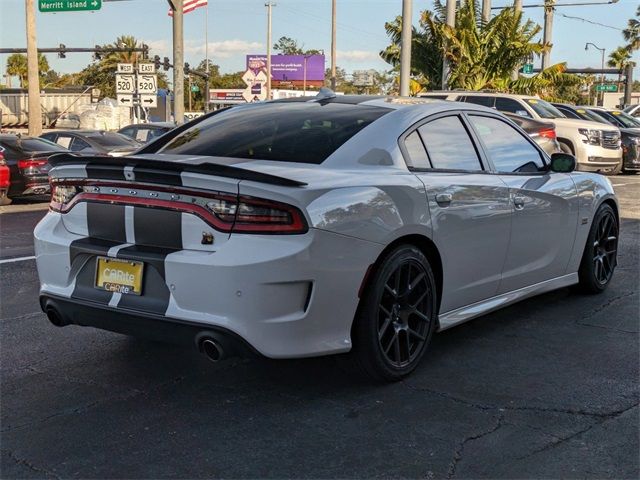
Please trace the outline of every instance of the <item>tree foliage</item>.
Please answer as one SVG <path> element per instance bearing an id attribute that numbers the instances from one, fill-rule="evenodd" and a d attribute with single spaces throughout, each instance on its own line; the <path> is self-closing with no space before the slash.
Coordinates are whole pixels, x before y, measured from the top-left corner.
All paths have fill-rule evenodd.
<path id="1" fill-rule="evenodd" d="M 28 68 L 27 55 L 16 53 L 11 55 L 7 58 L 6 67 L 6 73 L 13 76 L 17 76 L 19 79 L 20 88 L 27 88 L 28 84 L 27 78 L 28 74 Z M 50 69 L 46 56 L 41 53 L 38 53 L 38 66 L 40 81 L 40 87 L 43 87 L 43 81 L 46 77 Z"/>
<path id="2" fill-rule="evenodd" d="M 628 43 L 626 47 L 629 51 L 640 50 L 640 6 L 638 6 L 636 12 L 635 18 L 628 19 L 627 29 L 623 30 L 623 34 L 624 38 Z"/>
<path id="3" fill-rule="evenodd" d="M 279 38 L 277 42 L 273 46 L 274 50 L 280 54 L 289 55 L 314 55 L 323 53 L 319 50 L 315 49 L 309 49 L 305 50 L 303 45 L 298 44 L 297 40 L 289 37 L 284 36 Z"/>

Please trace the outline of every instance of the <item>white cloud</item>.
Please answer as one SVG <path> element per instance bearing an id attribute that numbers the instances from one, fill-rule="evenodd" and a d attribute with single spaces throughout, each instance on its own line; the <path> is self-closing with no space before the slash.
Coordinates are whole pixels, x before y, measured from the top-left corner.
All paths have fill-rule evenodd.
<path id="1" fill-rule="evenodd" d="M 337 59 L 349 62 L 360 62 L 372 60 L 378 60 L 379 56 L 378 52 L 373 51 L 359 50 L 337 50 Z"/>
<path id="2" fill-rule="evenodd" d="M 209 42 L 208 47 L 210 58 L 215 62 L 215 58 L 228 58 L 239 55 L 243 56 L 248 54 L 261 53 L 264 48 L 263 44 L 259 42 L 250 42 L 238 39 L 215 42 Z M 195 41 L 187 41 L 185 47 L 185 54 L 192 55 L 200 55 L 204 56 L 205 52 L 205 44 Z"/>

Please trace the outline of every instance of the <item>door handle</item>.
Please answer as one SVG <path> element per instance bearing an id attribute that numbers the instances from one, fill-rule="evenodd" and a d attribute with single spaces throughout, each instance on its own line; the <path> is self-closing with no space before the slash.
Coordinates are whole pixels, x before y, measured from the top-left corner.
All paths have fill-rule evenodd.
<path id="1" fill-rule="evenodd" d="M 515 195 L 513 198 L 513 202 L 516 209 L 519 210 L 523 209 L 526 201 L 524 196 L 519 195 Z"/>
<path id="2" fill-rule="evenodd" d="M 437 204 L 443 207 L 446 207 L 450 205 L 452 201 L 452 194 L 444 193 L 440 194 L 435 195 L 435 200 Z"/>

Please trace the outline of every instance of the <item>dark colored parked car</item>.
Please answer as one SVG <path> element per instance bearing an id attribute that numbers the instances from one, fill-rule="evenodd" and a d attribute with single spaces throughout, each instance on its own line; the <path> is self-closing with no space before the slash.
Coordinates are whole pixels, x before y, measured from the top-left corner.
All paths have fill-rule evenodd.
<path id="1" fill-rule="evenodd" d="M 140 148 L 142 144 L 130 138 L 118 133 L 112 132 L 93 130 L 65 130 L 61 131 L 51 131 L 40 136 L 74 152 L 90 154 L 98 154 L 116 156 L 121 156 L 129 154 Z"/>
<path id="2" fill-rule="evenodd" d="M 519 126 L 549 155 L 561 151 L 558 141 L 557 143 L 555 126 L 553 123 L 525 117 L 515 114 L 503 112 L 506 116 Z"/>
<path id="3" fill-rule="evenodd" d="M 144 144 L 149 142 L 175 128 L 175 124 L 168 122 L 154 122 L 156 123 L 134 124 L 124 127 L 117 132 Z"/>
<path id="4" fill-rule="evenodd" d="M 0 139 L 0 150 L 9 169 L 11 181 L 8 191 L 8 197 L 35 194 L 43 194 L 49 192 L 48 172 L 50 167 L 47 159 L 55 153 L 68 152 L 68 150 L 43 138 L 31 137 L 9 134 L 1 134 Z"/>

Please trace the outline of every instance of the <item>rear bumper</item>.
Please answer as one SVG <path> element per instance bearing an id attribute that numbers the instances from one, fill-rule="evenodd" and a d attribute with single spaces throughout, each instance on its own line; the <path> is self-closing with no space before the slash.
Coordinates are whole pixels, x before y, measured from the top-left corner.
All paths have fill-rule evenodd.
<path id="1" fill-rule="evenodd" d="M 201 339 L 206 338 L 214 338 L 223 348 L 226 355 L 231 356 L 255 356 L 259 353 L 240 337 L 227 329 L 199 324 L 191 322 L 167 318 L 163 316 L 123 309 L 110 308 L 90 302 L 68 299 L 51 295 L 40 295 L 40 305 L 42 309 L 56 326 L 76 325 L 93 327 L 118 333 L 190 347 L 199 348 Z"/>

